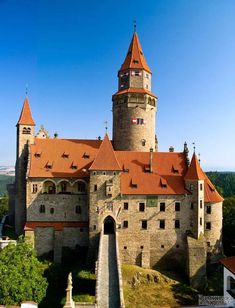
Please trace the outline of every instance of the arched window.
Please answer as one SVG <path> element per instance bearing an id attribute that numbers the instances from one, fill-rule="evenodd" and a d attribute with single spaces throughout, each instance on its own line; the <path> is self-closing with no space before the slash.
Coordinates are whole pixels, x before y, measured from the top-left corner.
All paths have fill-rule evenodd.
<path id="1" fill-rule="evenodd" d="M 58 193 L 63 194 L 71 194 L 70 184 L 66 181 L 61 181 L 58 186 Z"/>
<path id="2" fill-rule="evenodd" d="M 22 133 L 25 134 L 31 134 L 31 128 L 29 127 L 23 127 L 23 129 Z"/>
<path id="3" fill-rule="evenodd" d="M 39 210 L 40 213 L 45 213 L 45 205 L 43 204 L 41 204 Z"/>
<path id="4" fill-rule="evenodd" d="M 43 185 L 43 193 L 50 194 L 55 194 L 56 192 L 56 186 L 55 186 L 54 182 L 47 180 L 49 181 L 45 181 Z"/>
<path id="5" fill-rule="evenodd" d="M 83 182 L 79 181 L 78 183 L 77 181 L 77 191 L 80 193 L 82 193 L 86 191 L 86 184 Z"/>

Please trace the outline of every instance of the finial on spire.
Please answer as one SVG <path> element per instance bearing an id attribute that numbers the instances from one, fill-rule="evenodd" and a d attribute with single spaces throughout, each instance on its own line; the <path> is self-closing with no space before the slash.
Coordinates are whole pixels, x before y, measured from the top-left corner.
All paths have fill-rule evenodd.
<path id="1" fill-rule="evenodd" d="M 133 20 L 134 28 L 134 32 L 136 32 L 136 19 Z"/>
<path id="2" fill-rule="evenodd" d="M 28 84 L 26 84 L 25 89 L 25 93 L 27 97 L 28 94 Z"/>
<path id="3" fill-rule="evenodd" d="M 199 159 L 198 160 L 200 165 L 201 161 L 201 155 L 202 154 L 198 153 L 198 157 Z"/>
<path id="4" fill-rule="evenodd" d="M 107 120 L 103 123 L 105 124 L 105 129 L 107 135 L 108 127 L 108 121 Z"/>
<path id="5" fill-rule="evenodd" d="M 195 153 L 196 145 L 195 147 L 195 142 L 191 143 L 193 144 L 194 153 Z"/>

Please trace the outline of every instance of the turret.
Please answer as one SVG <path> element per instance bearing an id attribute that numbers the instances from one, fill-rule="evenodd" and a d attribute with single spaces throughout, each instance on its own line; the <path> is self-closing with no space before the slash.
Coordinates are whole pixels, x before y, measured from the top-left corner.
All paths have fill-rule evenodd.
<path id="1" fill-rule="evenodd" d="M 118 92 L 113 95 L 113 142 L 115 150 L 144 151 L 149 151 L 150 147 L 156 150 L 155 121 L 157 98 L 151 91 L 151 83 L 152 73 L 146 61 L 136 32 L 134 32 L 126 57 L 118 73 Z"/>
<path id="2" fill-rule="evenodd" d="M 16 164 L 16 188 L 15 211 L 15 224 L 16 234 L 22 234 L 26 218 L 26 177 L 28 158 L 28 150 L 29 144 L 34 144 L 34 139 L 35 123 L 32 117 L 29 102 L 26 96 L 23 106 L 20 117 L 16 125 L 17 129 L 17 141 Z"/>
<path id="3" fill-rule="evenodd" d="M 191 205 L 190 204 L 191 210 L 191 226 L 193 234 L 197 239 L 199 238 L 200 234 L 204 234 L 204 184 L 205 176 L 199 164 L 196 154 L 194 153 L 189 167 L 184 179 L 185 179 L 186 187 L 192 194 Z"/>

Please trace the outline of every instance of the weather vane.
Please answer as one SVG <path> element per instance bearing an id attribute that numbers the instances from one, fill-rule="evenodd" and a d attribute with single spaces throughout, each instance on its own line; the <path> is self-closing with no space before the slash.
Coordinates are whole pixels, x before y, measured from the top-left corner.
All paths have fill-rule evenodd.
<path id="1" fill-rule="evenodd" d="M 107 120 L 103 123 L 105 124 L 105 129 L 107 135 L 108 125 L 108 121 Z"/>
<path id="2" fill-rule="evenodd" d="M 195 147 L 195 142 L 191 143 L 193 144 L 194 153 L 195 153 L 196 145 Z"/>
<path id="3" fill-rule="evenodd" d="M 28 93 L 28 85 L 27 83 L 25 87 L 27 87 L 25 89 L 25 93 L 27 97 Z"/>
<path id="4" fill-rule="evenodd" d="M 135 18 L 133 22 L 134 26 L 134 33 L 136 30 L 136 20 Z"/>

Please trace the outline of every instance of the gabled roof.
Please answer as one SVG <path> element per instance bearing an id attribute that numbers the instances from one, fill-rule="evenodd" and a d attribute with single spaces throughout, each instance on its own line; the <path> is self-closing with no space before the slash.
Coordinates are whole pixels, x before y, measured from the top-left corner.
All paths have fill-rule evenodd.
<path id="1" fill-rule="evenodd" d="M 35 123 L 32 117 L 32 116 L 28 99 L 28 97 L 26 97 L 24 101 L 24 102 L 21 113 L 20 117 L 18 121 L 17 125 L 31 125 L 35 126 Z"/>
<path id="2" fill-rule="evenodd" d="M 134 32 L 128 51 L 125 59 L 120 69 L 120 71 L 132 68 L 137 69 L 143 69 L 151 73 L 151 71 L 145 59 L 138 37 L 136 32 Z"/>
<path id="3" fill-rule="evenodd" d="M 200 166 L 197 158 L 195 153 L 194 153 L 189 167 L 187 172 L 185 176 L 185 180 L 204 180 L 205 176 L 205 175 Z"/>
<path id="4" fill-rule="evenodd" d="M 230 257 L 226 258 L 220 260 L 220 261 L 228 270 L 234 274 L 235 274 L 235 256 Z"/>
<path id="5" fill-rule="evenodd" d="M 122 170 L 119 164 L 117 159 L 112 145 L 107 134 L 106 134 L 102 143 L 100 147 L 96 157 L 89 170 L 105 170 L 109 171 Z"/>

